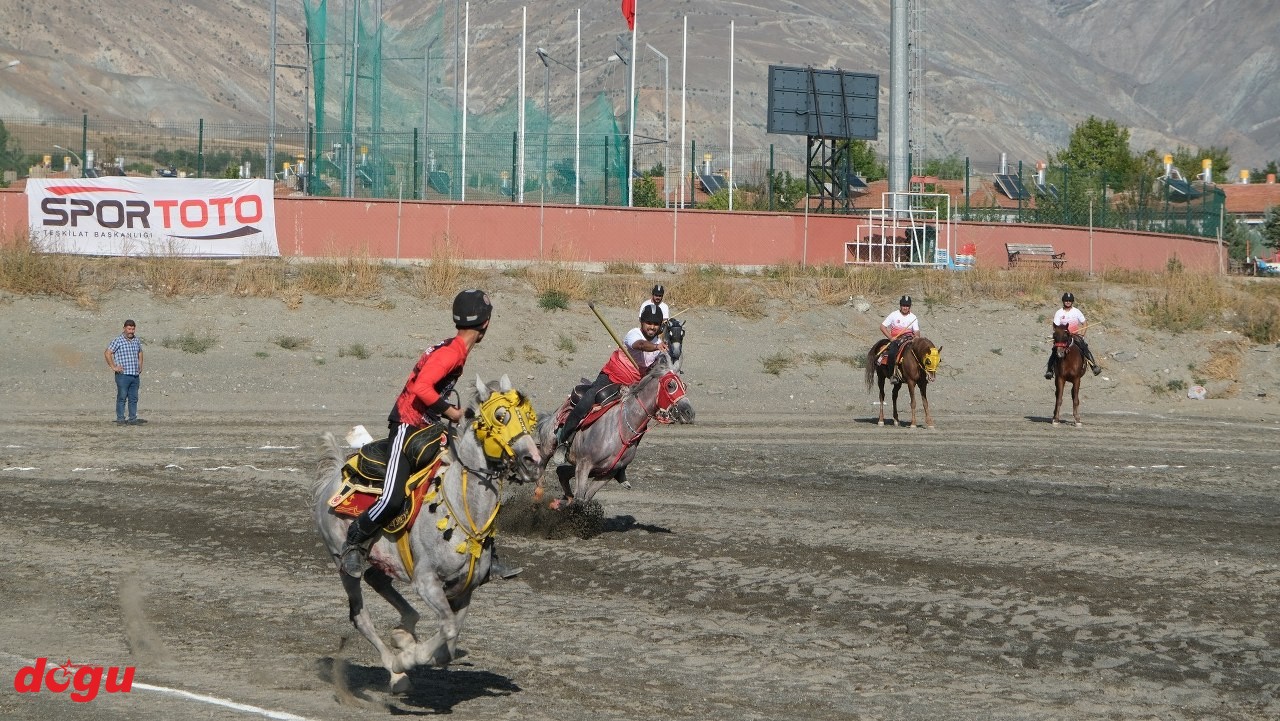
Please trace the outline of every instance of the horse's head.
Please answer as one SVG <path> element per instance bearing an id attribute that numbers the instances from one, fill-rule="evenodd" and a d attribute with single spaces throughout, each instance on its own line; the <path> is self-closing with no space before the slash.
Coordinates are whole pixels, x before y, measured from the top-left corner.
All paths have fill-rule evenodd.
<path id="1" fill-rule="evenodd" d="M 679 373 L 668 364 L 665 359 L 661 359 L 649 372 L 647 378 L 656 383 L 656 409 L 654 413 L 655 419 L 664 424 L 675 423 L 685 424 L 694 422 L 695 412 L 686 395 L 687 389 Z"/>
<path id="2" fill-rule="evenodd" d="M 672 362 L 673 366 L 677 368 L 682 354 L 682 345 L 685 334 L 685 329 L 682 321 L 672 318 L 664 324 L 663 336 L 668 348 L 667 352 Z"/>
<path id="3" fill-rule="evenodd" d="M 941 362 L 941 346 L 934 347 L 930 344 L 929 348 L 920 356 L 921 365 L 929 382 L 934 382 L 936 379 L 936 374 Z"/>
<path id="4" fill-rule="evenodd" d="M 542 473 L 542 459 L 534 435 L 537 418 L 529 399 L 513 387 L 507 375 L 503 375 L 496 388 L 489 387 L 477 375 L 476 392 L 477 409 L 468 409 L 466 418 L 476 439 L 482 448 L 487 465 L 510 469 L 513 479 L 519 482 L 534 482 Z"/>
<path id="5" fill-rule="evenodd" d="M 1054 324 L 1053 329 L 1053 346 L 1056 357 L 1060 359 L 1064 357 L 1071 343 L 1071 332 L 1068 324 Z"/>

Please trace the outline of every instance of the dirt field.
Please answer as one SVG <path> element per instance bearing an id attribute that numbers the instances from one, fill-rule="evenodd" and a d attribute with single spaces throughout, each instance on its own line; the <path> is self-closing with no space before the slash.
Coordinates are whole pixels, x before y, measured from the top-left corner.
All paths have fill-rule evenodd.
<path id="1" fill-rule="evenodd" d="M 415 671 L 413 693 L 392 698 L 372 650 L 346 621 L 345 597 L 309 519 L 308 490 L 322 432 L 375 424 L 412 362 L 412 342 L 368 343 L 383 355 L 366 361 L 335 356 L 324 332 L 376 311 L 326 307 L 261 323 L 229 301 L 208 317 L 224 343 L 203 357 L 149 345 L 141 427 L 110 424 L 110 379 L 100 356 L 121 314 L 137 315 L 142 336 L 178 331 L 200 304 L 111 308 L 100 316 L 25 300 L 5 310 L 7 382 L 0 424 L 0 542 L 6 550 L 0 594 L 0 719 L 339 719 L 451 713 L 465 719 L 840 719 L 1259 719 L 1280 717 L 1280 420 L 1272 375 L 1269 395 L 1197 402 L 1144 389 L 1117 362 L 1087 387 L 1085 427 L 1051 427 L 1048 383 L 1037 379 L 1038 340 L 954 340 L 933 396 L 937 430 L 878 427 L 860 376 L 843 363 L 810 364 L 780 378 L 760 371 L 758 359 L 797 329 L 781 321 L 748 326 L 731 319 L 691 327 L 689 377 L 699 424 L 651 432 L 631 473 L 632 489 L 606 488 L 595 516 L 557 525 L 516 493 L 506 507 L 499 548 L 525 573 L 478 591 L 461 641 L 468 654 L 451 668 Z M 75 704 L 66 693 L 16 693 L 10 680 L 38 657 L 81 664 L 137 667 L 133 691 Z M 534 329 L 496 331 L 473 361 L 483 375 L 509 368 L 545 412 L 573 376 L 592 372 L 604 358 L 597 341 L 570 363 L 538 365 L 523 377 L 501 354 Z M 328 360 L 256 350 L 283 331 L 313 334 Z M 698 344 L 728 347 L 724 365 L 698 360 Z M 1004 368 L 1020 367 L 1027 380 L 993 393 Z M 391 610 L 373 598 L 374 618 L 389 628 Z M 841 352 L 828 336 L 814 336 L 814 347 Z M 1246 368 L 1273 363 L 1271 354 L 1253 354 Z M 1101 354 L 1121 348 L 1104 337 L 1093 342 Z M 39 335 L 52 316 L 62 332 Z M 758 345 L 731 347 L 744 335 Z"/>

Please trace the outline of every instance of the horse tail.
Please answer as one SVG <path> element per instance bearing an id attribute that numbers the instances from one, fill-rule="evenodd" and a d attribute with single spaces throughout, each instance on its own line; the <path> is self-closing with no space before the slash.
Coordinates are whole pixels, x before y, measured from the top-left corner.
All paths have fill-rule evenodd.
<path id="1" fill-rule="evenodd" d="M 889 341 L 886 339 L 881 339 L 874 344 L 866 356 L 866 361 L 864 367 L 864 379 L 867 390 L 871 389 L 875 382 L 877 371 L 877 361 L 879 353 Z"/>
<path id="2" fill-rule="evenodd" d="M 319 503 L 331 494 L 331 488 L 335 480 L 340 478 L 341 469 L 346 460 L 346 453 L 332 433 L 327 432 L 322 435 L 322 445 L 320 458 L 317 464 L 315 476 L 311 488 L 314 503 Z"/>

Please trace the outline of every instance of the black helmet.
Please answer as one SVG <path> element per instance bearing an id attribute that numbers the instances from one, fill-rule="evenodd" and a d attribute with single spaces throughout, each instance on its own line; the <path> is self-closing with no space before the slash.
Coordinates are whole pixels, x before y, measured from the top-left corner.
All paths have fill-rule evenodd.
<path id="1" fill-rule="evenodd" d="M 899 305 L 908 307 L 912 306 L 912 300 L 909 295 L 905 295 L 900 298 Z"/>
<path id="2" fill-rule="evenodd" d="M 661 284 L 656 284 L 651 291 L 651 295 L 659 297 L 663 297 L 665 294 L 665 287 Z"/>
<path id="3" fill-rule="evenodd" d="M 1073 293 L 1069 292 L 1065 292 L 1062 296 L 1062 302 L 1074 302 L 1075 299 Z"/>
<path id="4" fill-rule="evenodd" d="M 455 327 L 459 329 L 479 328 L 489 321 L 492 311 L 492 305 L 487 295 L 484 291 L 476 289 L 467 289 L 458 293 L 453 302 L 452 311 Z"/>
<path id="5" fill-rule="evenodd" d="M 648 323 L 661 324 L 664 320 L 662 310 L 653 303 L 646 303 L 642 308 L 639 318 L 641 323 Z"/>

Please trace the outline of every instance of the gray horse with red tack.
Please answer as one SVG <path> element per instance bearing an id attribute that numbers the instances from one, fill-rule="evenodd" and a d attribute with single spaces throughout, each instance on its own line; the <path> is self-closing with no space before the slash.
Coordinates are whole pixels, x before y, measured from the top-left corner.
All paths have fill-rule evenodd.
<path id="1" fill-rule="evenodd" d="M 626 483 L 626 471 L 652 421 L 663 423 L 694 423 L 695 412 L 687 397 L 683 380 L 664 353 L 638 383 L 620 388 L 617 400 L 594 409 L 580 426 L 563 462 L 555 468 L 564 494 L 562 498 L 552 501 L 550 507 L 554 509 L 586 504 L 611 480 Z M 539 420 L 536 434 L 541 454 L 549 463 L 556 450 L 555 429 L 574 401 L 572 395 L 556 414 L 548 414 Z M 544 480 L 540 477 L 534 500 L 542 500 Z"/>

